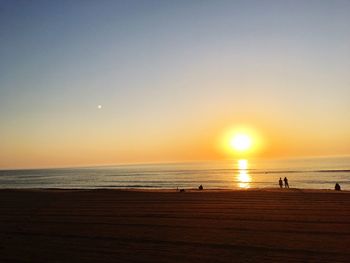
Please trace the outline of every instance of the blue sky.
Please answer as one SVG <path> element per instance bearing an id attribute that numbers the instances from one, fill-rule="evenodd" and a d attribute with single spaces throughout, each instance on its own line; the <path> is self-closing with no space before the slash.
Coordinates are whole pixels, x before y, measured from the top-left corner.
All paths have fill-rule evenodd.
<path id="1" fill-rule="evenodd" d="M 82 163 L 121 162 L 216 158 L 208 146 L 203 149 L 203 142 L 212 139 L 219 130 L 234 123 L 249 123 L 265 132 L 267 137 L 275 137 L 276 132 L 282 141 L 288 139 L 296 143 L 279 148 L 292 155 L 305 154 L 346 154 L 349 145 L 350 51 L 350 1 L 0 1 L 0 112 L 2 160 L 0 167 L 78 164 Z M 304 151 L 299 145 L 310 143 L 309 151 Z M 193 155 L 180 150 L 193 147 Z M 76 156 L 83 151 L 87 155 L 82 160 Z M 103 105 L 103 110 L 96 110 L 98 104 Z M 273 152 L 278 153 L 278 146 Z"/>

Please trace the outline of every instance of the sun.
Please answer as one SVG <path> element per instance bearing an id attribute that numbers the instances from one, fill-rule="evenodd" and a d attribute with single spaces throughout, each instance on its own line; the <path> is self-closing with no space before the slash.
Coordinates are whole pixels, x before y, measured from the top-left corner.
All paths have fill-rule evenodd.
<path id="1" fill-rule="evenodd" d="M 252 140 L 250 136 L 246 134 L 235 134 L 230 141 L 230 146 L 235 150 L 239 152 L 243 152 L 248 150 L 251 148 L 252 144 Z"/>
<path id="2" fill-rule="evenodd" d="M 262 154 L 266 147 L 266 143 L 260 131 L 255 128 L 251 126 L 243 125 L 236 125 L 227 128 L 220 134 L 218 136 L 217 144 L 218 148 L 221 152 L 227 156 L 234 157 L 240 157 L 238 158 L 258 156 Z"/>

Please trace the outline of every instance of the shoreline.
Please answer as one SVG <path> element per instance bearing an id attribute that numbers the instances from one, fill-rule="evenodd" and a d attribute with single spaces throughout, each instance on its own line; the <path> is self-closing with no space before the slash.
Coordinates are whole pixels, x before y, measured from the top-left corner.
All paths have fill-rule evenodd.
<path id="1" fill-rule="evenodd" d="M 337 193 L 350 193 L 350 190 L 345 190 L 337 191 L 333 189 L 327 189 L 293 188 L 247 188 L 227 189 L 223 188 L 211 189 L 206 189 L 200 190 L 196 188 L 178 188 L 179 189 L 167 188 L 162 189 L 154 188 L 0 188 L 0 192 L 3 191 L 39 191 L 37 192 L 44 191 L 42 192 L 51 191 L 68 191 L 66 192 L 75 191 L 85 191 L 83 192 L 90 191 L 94 192 L 101 191 L 131 192 L 168 193 L 175 193 L 180 192 L 180 189 L 184 189 L 185 192 L 198 193 L 212 193 L 219 192 L 217 193 L 230 192 L 294 192 L 317 193 L 328 193 L 332 192 Z"/>

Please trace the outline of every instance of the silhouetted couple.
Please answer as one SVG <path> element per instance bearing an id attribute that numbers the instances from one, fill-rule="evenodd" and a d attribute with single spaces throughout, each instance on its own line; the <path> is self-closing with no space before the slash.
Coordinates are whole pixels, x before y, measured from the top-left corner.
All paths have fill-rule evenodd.
<path id="1" fill-rule="evenodd" d="M 279 183 L 280 188 L 283 188 L 283 182 L 284 180 L 284 186 L 285 188 L 289 188 L 288 180 L 286 176 L 283 180 L 282 182 L 282 180 L 280 176 Z"/>

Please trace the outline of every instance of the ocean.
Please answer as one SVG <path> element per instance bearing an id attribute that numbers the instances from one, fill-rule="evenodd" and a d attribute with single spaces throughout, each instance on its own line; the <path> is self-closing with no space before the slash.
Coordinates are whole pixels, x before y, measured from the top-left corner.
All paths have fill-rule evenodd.
<path id="1" fill-rule="evenodd" d="M 319 189 L 333 189 L 336 182 L 340 184 L 343 190 L 350 190 L 350 157 L 332 158 L 307 158 L 268 160 L 247 159 L 204 162 L 158 164 L 118 165 L 107 166 L 72 168 L 15 170 L 0 170 L 0 188 L 44 188 L 87 189 L 112 188 L 167 189 L 174 189 L 178 188 L 191 189 L 203 185 L 204 189 L 236 189 L 259 188 L 277 188 L 279 178 L 288 177 L 290 188 Z"/>

